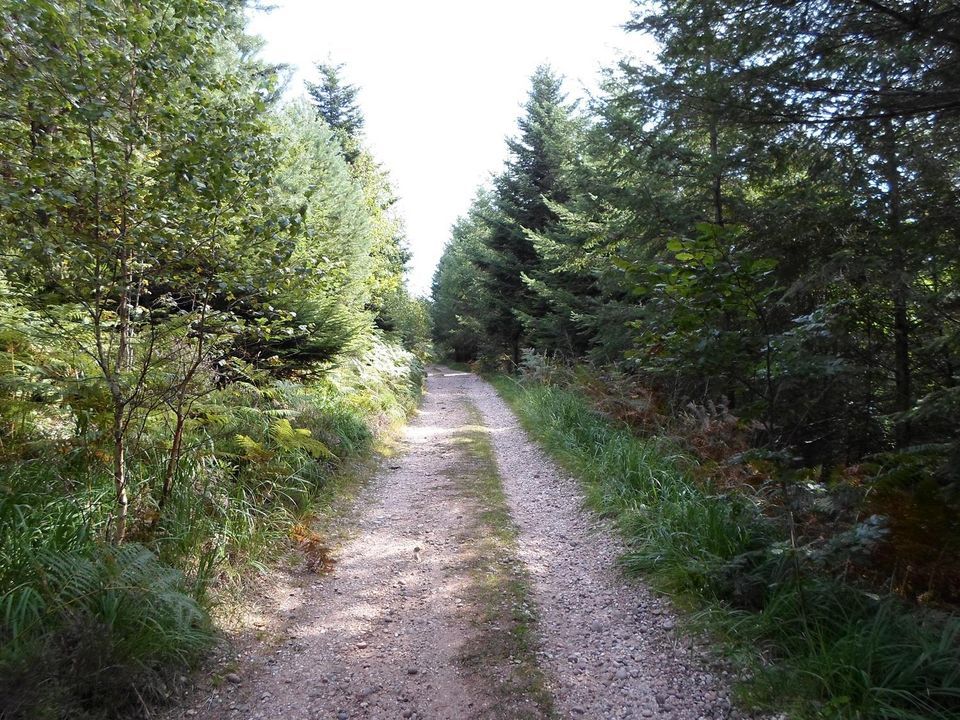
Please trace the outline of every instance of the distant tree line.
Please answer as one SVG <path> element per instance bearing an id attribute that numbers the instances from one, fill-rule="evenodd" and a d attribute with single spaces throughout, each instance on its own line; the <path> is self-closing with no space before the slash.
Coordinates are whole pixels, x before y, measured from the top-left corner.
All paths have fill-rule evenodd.
<path id="1" fill-rule="evenodd" d="M 956 502 L 960 479 L 960 11 L 954 2 L 815 1 L 638 3 L 626 30 L 650 35 L 659 43 L 655 63 L 622 62 L 606 71 L 601 93 L 582 109 L 565 100 L 560 79 L 547 67 L 538 70 L 505 167 L 456 225 L 433 281 L 435 341 L 455 358 L 493 366 L 520 362 L 524 348 L 559 358 L 621 367 L 656 389 L 670 412 L 694 403 L 722 405 L 750 429 L 753 445 L 785 467 L 819 468 L 823 481 L 838 467 L 871 460 L 871 481 L 929 496 L 930 503 Z"/>

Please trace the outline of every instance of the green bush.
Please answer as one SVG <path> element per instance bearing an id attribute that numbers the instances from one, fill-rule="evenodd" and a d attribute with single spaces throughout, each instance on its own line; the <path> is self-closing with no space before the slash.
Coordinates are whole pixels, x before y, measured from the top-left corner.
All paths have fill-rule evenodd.
<path id="1" fill-rule="evenodd" d="M 240 577 L 246 569 L 260 567 L 287 547 L 290 528 L 308 517 L 326 500 L 329 481 L 356 459 L 369 454 L 379 434 L 405 419 L 418 401 L 422 380 L 422 366 L 412 354 L 397 346 L 375 341 L 367 352 L 342 360 L 342 364 L 309 386 L 293 382 L 239 383 L 220 391 L 207 405 L 205 422 L 193 430 L 195 451 L 184 460 L 173 493 L 160 519 L 159 550 L 162 558 L 185 570 L 201 589 L 214 577 Z"/>

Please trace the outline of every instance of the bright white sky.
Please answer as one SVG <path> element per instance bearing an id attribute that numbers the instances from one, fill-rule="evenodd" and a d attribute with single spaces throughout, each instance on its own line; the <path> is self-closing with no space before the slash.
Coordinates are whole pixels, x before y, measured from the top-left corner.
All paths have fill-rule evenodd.
<path id="1" fill-rule="evenodd" d="M 305 77 L 313 80 L 313 63 L 328 60 L 344 64 L 345 79 L 360 88 L 359 101 L 366 120 L 366 137 L 371 150 L 390 173 L 413 255 L 410 287 L 415 294 L 428 295 L 432 274 L 455 219 L 466 212 L 477 187 L 503 166 L 506 136 L 513 136 L 534 68 L 545 61 L 567 78 L 566 89 L 572 99 L 596 88 L 600 68 L 611 64 L 624 52 L 640 53 L 644 39 L 626 34 L 620 27 L 630 17 L 631 0 L 428 0 L 274 0 L 275 10 L 253 14 L 250 30 L 266 38 L 265 59 L 297 67 L 289 92 L 300 95 Z"/>

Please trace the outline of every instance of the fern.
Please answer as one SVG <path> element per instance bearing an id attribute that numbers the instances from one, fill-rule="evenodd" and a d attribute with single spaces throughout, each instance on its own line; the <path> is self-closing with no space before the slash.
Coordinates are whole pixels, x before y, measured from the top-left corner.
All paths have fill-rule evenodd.
<path id="1" fill-rule="evenodd" d="M 251 462 L 258 463 L 262 463 L 270 461 L 274 457 L 274 453 L 267 449 L 263 445 L 247 435 L 237 434 L 235 437 L 236 441 L 243 451 L 243 457 Z"/>
<path id="2" fill-rule="evenodd" d="M 35 573 L 30 584 L 18 586 L 0 596 L 0 646 L 0 716 L 5 716 L 4 698 L 10 698 L 20 717 L 31 717 L 38 711 L 18 706 L 18 698 L 57 696 L 59 703 L 81 707 L 92 692 L 105 707 L 140 703 L 140 698 L 164 695 L 168 678 L 196 660 L 213 639 L 205 613 L 186 590 L 182 574 L 160 563 L 154 554 L 141 545 L 132 543 L 117 547 L 98 547 L 92 553 L 39 551 L 33 559 Z"/>
<path id="3" fill-rule="evenodd" d="M 334 453 L 322 442 L 313 438 L 310 430 L 301 428 L 293 428 L 289 420 L 281 419 L 273 424 L 271 428 L 271 434 L 279 446 L 286 450 L 294 450 L 299 449 L 307 452 L 316 459 L 336 459 Z"/>

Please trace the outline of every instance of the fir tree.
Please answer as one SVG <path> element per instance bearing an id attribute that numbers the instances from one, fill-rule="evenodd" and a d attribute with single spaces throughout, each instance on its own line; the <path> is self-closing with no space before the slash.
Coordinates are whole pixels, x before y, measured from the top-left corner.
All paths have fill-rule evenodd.
<path id="1" fill-rule="evenodd" d="M 357 101 L 358 88 L 345 82 L 342 77 L 343 64 L 333 64 L 328 62 L 315 64 L 321 79 L 317 83 L 305 82 L 309 97 L 318 114 L 335 132 L 343 148 L 346 159 L 352 164 L 360 155 L 360 137 L 365 121 Z"/>
<path id="2" fill-rule="evenodd" d="M 485 242 L 485 254 L 477 261 L 486 278 L 486 293 L 489 303 L 484 321 L 488 336 L 495 345 L 506 349 L 518 363 L 525 330 L 533 318 L 544 316 L 546 309 L 540 297 L 528 287 L 523 276 L 539 275 L 539 259 L 529 233 L 542 232 L 557 220 L 549 203 L 563 203 L 569 198 L 564 174 L 570 158 L 570 140 L 573 124 L 560 79 L 546 66 L 542 66 L 534 73 L 524 115 L 518 122 L 519 135 L 508 141 L 509 157 L 505 170 L 495 181 L 494 207 L 489 217 L 490 233 Z"/>

